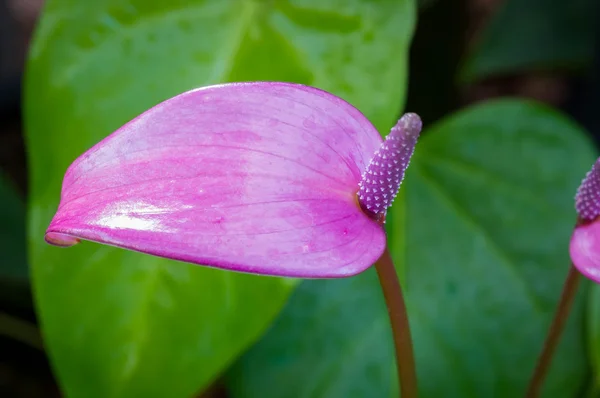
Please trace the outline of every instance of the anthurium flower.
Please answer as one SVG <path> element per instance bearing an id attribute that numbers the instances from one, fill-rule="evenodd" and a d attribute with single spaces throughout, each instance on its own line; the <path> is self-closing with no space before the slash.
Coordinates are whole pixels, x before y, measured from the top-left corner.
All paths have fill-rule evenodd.
<path id="1" fill-rule="evenodd" d="M 192 263 L 244 272 L 310 278 L 351 276 L 365 270 L 381 256 L 386 246 L 386 237 L 383 225 L 385 214 L 399 188 L 421 128 L 421 120 L 414 114 L 404 115 L 384 142 L 367 118 L 347 102 L 329 93 L 302 85 L 272 82 L 252 82 L 212 86 L 189 91 L 162 102 L 129 122 L 76 159 L 64 175 L 60 205 L 46 232 L 45 241 L 58 246 L 71 246 L 83 239 Z"/>
<path id="2" fill-rule="evenodd" d="M 570 253 L 573 264 L 583 275 L 596 282 L 600 282 L 600 225 L 599 221 L 600 211 L 600 157 L 587 174 L 580 186 L 576 195 L 576 208 L 578 215 L 578 221 L 571 238 L 570 245 Z"/>
<path id="3" fill-rule="evenodd" d="M 578 217 L 570 242 L 569 250 L 573 266 L 569 268 L 552 322 L 549 328 L 542 350 L 526 391 L 526 397 L 538 397 L 542 391 L 543 383 L 550 368 L 552 360 L 571 310 L 578 288 L 581 274 L 596 282 L 600 282 L 600 225 L 598 221 L 600 214 L 600 157 L 583 180 L 577 191 L 575 198 L 575 206 Z"/>

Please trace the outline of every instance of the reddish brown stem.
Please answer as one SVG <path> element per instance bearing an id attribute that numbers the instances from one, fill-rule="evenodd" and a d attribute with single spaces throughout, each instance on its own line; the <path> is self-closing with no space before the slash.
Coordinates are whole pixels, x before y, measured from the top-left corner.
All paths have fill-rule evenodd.
<path id="1" fill-rule="evenodd" d="M 375 265 L 388 310 L 394 341 L 401 398 L 415 398 L 418 396 L 417 389 L 417 381 L 414 357 L 411 337 L 406 307 L 398 277 L 391 257 L 388 248 Z"/>
<path id="2" fill-rule="evenodd" d="M 532 377 L 525 398 L 537 398 L 541 391 L 542 386 L 554 353 L 559 341 L 575 297 L 579 283 L 580 275 L 578 271 L 571 265 L 566 279 L 563 288 L 558 306 L 543 347 L 543 349 Z"/>

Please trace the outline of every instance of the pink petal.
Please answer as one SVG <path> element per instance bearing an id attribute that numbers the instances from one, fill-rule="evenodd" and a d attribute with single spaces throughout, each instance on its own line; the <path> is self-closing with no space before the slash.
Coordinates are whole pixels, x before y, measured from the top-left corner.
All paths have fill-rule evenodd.
<path id="1" fill-rule="evenodd" d="M 600 283 L 600 223 L 595 222 L 579 225 L 574 230 L 570 243 L 570 254 L 573 264 L 583 275 L 597 283 Z"/>
<path id="2" fill-rule="evenodd" d="M 356 197 L 361 174 L 382 141 L 376 129 L 358 110 L 339 98 L 315 88 L 283 83 L 260 82 L 228 84 L 197 89 L 167 100 L 134 119 L 85 153 L 70 166 L 64 178 L 60 206 L 46 233 L 46 240 L 54 245 L 71 246 L 80 238 L 183 261 L 245 272 L 294 277 L 336 277 L 353 275 L 371 266 L 384 251 L 385 235 L 383 228 L 360 210 Z"/>

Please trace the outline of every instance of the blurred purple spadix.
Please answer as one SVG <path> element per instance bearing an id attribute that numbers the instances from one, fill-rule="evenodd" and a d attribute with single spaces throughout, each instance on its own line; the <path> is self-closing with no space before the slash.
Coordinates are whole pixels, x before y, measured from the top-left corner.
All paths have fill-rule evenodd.
<path id="1" fill-rule="evenodd" d="M 573 264 L 582 274 L 595 282 L 600 283 L 600 225 L 599 221 L 600 211 L 600 157 L 595 163 L 584 179 L 579 188 L 575 198 L 578 217 L 578 221 L 571 238 L 570 245 L 570 254 Z"/>
<path id="2" fill-rule="evenodd" d="M 386 245 L 386 236 L 382 223 L 387 209 L 398 190 L 421 128 L 419 116 L 407 114 L 396 125 L 385 142 L 367 118 L 350 104 L 332 94 L 304 85 L 272 82 L 252 82 L 212 86 L 189 91 L 161 103 L 129 122 L 75 160 L 64 176 L 60 205 L 46 232 L 46 242 L 60 246 L 71 246 L 83 239 L 195 264 L 257 274 L 313 278 L 350 276 L 364 271 L 382 255 Z"/>

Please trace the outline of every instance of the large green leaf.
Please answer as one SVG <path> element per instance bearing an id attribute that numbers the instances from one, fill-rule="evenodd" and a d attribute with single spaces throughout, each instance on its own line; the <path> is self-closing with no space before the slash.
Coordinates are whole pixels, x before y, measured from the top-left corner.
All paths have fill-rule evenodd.
<path id="1" fill-rule="evenodd" d="M 390 249 L 406 287 L 422 398 L 517 397 L 523 394 L 555 307 L 568 266 L 568 239 L 574 221 L 573 192 L 594 159 L 590 144 L 577 127 L 546 107 L 518 100 L 499 100 L 465 110 L 429 128 L 421 140 L 389 219 Z M 354 278 L 331 281 L 305 281 L 299 286 L 273 327 L 233 368 L 227 380 L 234 397 L 288 398 L 397 397 L 397 392 L 391 336 L 385 306 L 373 268 Z M 581 388 L 585 374 L 585 359 L 581 340 L 582 308 L 578 300 L 557 354 L 547 385 L 545 397 L 570 397 Z"/>
<path id="2" fill-rule="evenodd" d="M 498 13 L 493 17 L 476 46 L 467 58 L 460 77 L 468 82 L 498 74 L 504 74 L 541 69 L 558 68 L 580 68 L 588 64 L 593 56 L 595 36 L 594 22 L 597 14 L 594 10 L 598 3 L 594 0 L 507 0 L 502 5 Z"/>
<path id="3" fill-rule="evenodd" d="M 50 247 L 43 242 L 43 233 L 58 203 L 62 176 L 68 165 L 82 152 L 140 112 L 173 95 L 198 86 L 228 81 L 269 79 L 310 84 L 338 94 L 360 107 L 380 128 L 389 128 L 404 100 L 408 48 L 414 24 L 414 6 L 410 0 L 372 2 L 368 0 L 334 1 L 310 0 L 285 1 L 99 0 L 90 1 L 48 0 L 30 54 L 26 80 L 26 106 L 27 138 L 31 175 L 29 239 L 37 304 L 52 362 L 66 394 L 75 397 L 188 397 L 214 379 L 241 351 L 258 338 L 284 304 L 293 283 L 284 279 L 249 276 L 185 265 L 89 243 L 65 250 Z"/>

